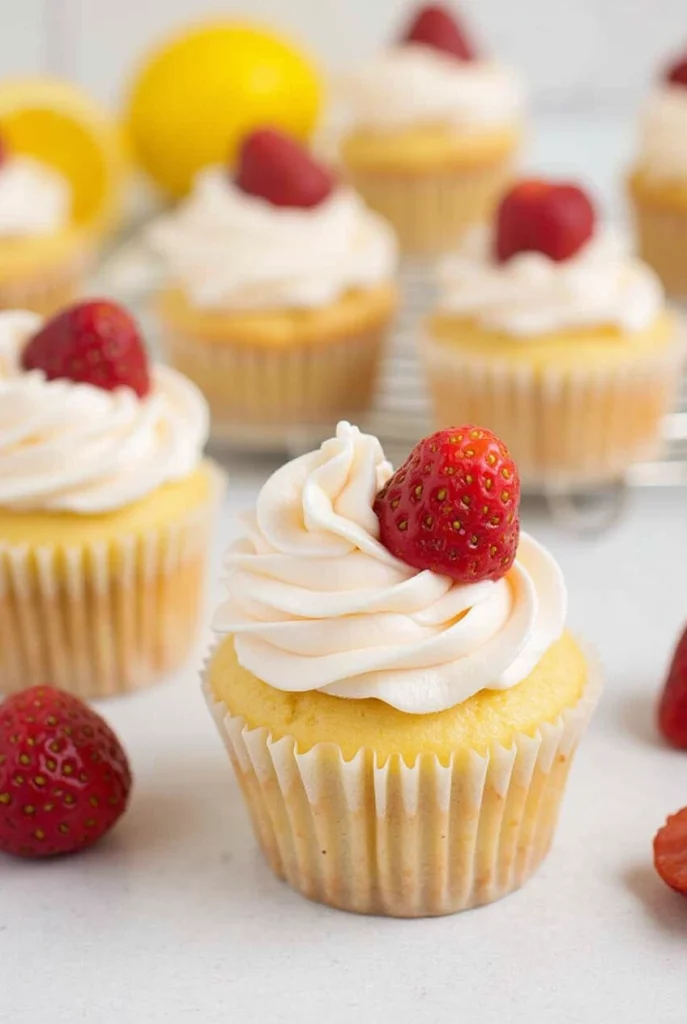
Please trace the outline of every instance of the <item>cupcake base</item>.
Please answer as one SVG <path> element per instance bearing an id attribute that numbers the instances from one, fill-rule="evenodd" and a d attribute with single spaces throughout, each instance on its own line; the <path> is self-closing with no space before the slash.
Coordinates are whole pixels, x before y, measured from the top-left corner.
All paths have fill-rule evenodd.
<path id="1" fill-rule="evenodd" d="M 657 456 L 662 446 L 662 420 L 674 406 L 685 360 L 684 328 L 678 324 L 667 344 L 659 343 L 656 351 L 628 352 L 626 359 L 563 365 L 501 359 L 428 337 L 422 340 L 422 354 L 428 376 L 434 424 L 438 428 L 471 421 L 488 427 L 505 441 L 517 462 L 523 486 L 531 490 L 573 490 L 622 479 L 632 464 Z M 576 346 L 572 337 L 567 344 Z"/>
<path id="2" fill-rule="evenodd" d="M 395 228 L 403 254 L 413 256 L 428 256 L 441 254 L 456 247 L 467 230 L 477 224 L 488 220 L 498 200 L 508 186 L 514 172 L 512 160 L 502 160 L 491 165 L 429 173 L 425 175 L 409 175 L 349 169 L 348 176 L 353 186 L 363 197 L 369 206 L 387 219 Z"/>
<path id="3" fill-rule="evenodd" d="M 169 361 L 199 386 L 210 404 L 213 439 L 225 442 L 257 441 L 285 443 L 285 430 L 296 432 L 306 427 L 309 433 L 330 426 L 341 418 L 356 418 L 369 410 L 375 393 L 385 340 L 397 303 L 395 288 L 387 286 L 368 293 L 352 293 L 326 310 L 241 315 L 201 314 L 194 318 L 178 294 L 169 294 L 162 303 L 163 341 Z"/>
<path id="4" fill-rule="evenodd" d="M 46 241 L 44 247 L 37 243 L 36 259 L 28 259 L 32 251 L 27 242 L 18 250 L 16 263 L 12 257 L 12 250 L 2 253 L 3 261 L 0 267 L 0 310 L 24 309 L 47 316 L 76 300 L 81 292 L 85 278 L 93 263 L 92 244 L 79 237 L 67 237 L 62 248 L 57 243 L 53 249 Z"/>
<path id="5" fill-rule="evenodd" d="M 669 208 L 647 204 L 637 204 L 635 208 L 635 220 L 639 254 L 658 274 L 668 295 L 675 299 L 687 299 L 687 210 Z"/>
<path id="6" fill-rule="evenodd" d="M 84 522 L 82 543 L 18 543 L 0 539 L 0 693 L 9 694 L 46 681 L 83 698 L 102 698 L 146 687 L 182 664 L 192 649 L 198 627 L 209 540 L 223 480 L 219 472 L 209 464 L 200 471 L 206 475 L 200 499 L 158 526 L 88 540 L 89 525 Z"/>
<path id="7" fill-rule="evenodd" d="M 498 900 L 527 882 L 550 847 L 565 784 L 576 746 L 601 692 L 599 669 L 592 663 L 581 697 L 552 721 L 541 724 L 532 734 L 517 732 L 507 746 L 493 743 L 485 753 L 462 749 L 444 759 L 424 752 L 410 765 L 399 753 L 381 761 L 372 750 L 363 748 L 347 761 L 337 743 L 323 742 L 302 753 L 292 735 L 274 740 L 266 728 L 250 728 L 242 717 L 229 713 L 225 703 L 216 699 L 206 676 L 205 693 L 250 811 L 254 832 L 272 871 L 306 897 L 346 911 L 401 917 L 441 916 Z"/>

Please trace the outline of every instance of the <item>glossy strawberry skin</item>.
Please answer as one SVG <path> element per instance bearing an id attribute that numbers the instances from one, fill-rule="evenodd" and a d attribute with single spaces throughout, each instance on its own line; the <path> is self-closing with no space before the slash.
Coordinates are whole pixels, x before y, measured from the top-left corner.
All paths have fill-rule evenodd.
<path id="1" fill-rule="evenodd" d="M 461 584 L 500 579 L 512 566 L 518 547 L 520 483 L 517 469 L 504 444 L 488 430 L 471 425 L 441 430 L 421 441 L 377 496 L 374 506 L 380 525 L 380 540 L 398 559 L 419 570 L 428 570 L 448 576 Z"/>
<path id="2" fill-rule="evenodd" d="M 426 45 L 462 61 L 470 61 L 476 58 L 475 51 L 464 30 L 450 10 L 443 4 L 430 4 L 424 6 L 417 12 L 402 37 L 402 42 Z"/>
<path id="3" fill-rule="evenodd" d="M 271 128 L 263 128 L 253 132 L 244 139 L 240 152 L 234 182 L 245 193 L 261 198 L 277 207 L 306 209 L 318 206 L 329 197 L 336 185 L 336 178 L 329 169 L 318 161 L 294 139 L 284 133 Z"/>
<path id="4" fill-rule="evenodd" d="M 126 309 L 106 299 L 96 299 L 75 304 L 63 310 L 44 323 L 41 328 L 28 342 L 22 354 L 22 366 L 25 371 L 41 370 L 48 380 L 65 379 L 94 386 L 109 391 L 128 386 L 142 399 L 150 392 L 149 362 L 136 322 Z"/>
<path id="5" fill-rule="evenodd" d="M 594 234 L 596 218 L 594 207 L 585 192 L 575 184 L 554 183 L 533 179 L 523 181 L 514 186 L 502 199 L 496 214 L 495 243 L 495 257 L 500 264 L 523 252 L 539 252 L 558 262 L 573 257 Z"/>
<path id="6" fill-rule="evenodd" d="M 126 809 L 132 782 L 130 768 L 124 751 L 112 730 L 96 712 L 72 695 L 48 686 L 36 686 L 6 699 L 0 706 L 0 851 L 22 857 L 39 858 L 75 852 L 92 845 L 110 830 Z"/>
<path id="7" fill-rule="evenodd" d="M 687 807 L 668 817 L 665 825 L 659 830 L 654 839 L 653 847 L 655 868 L 665 883 L 683 896 L 687 896 Z"/>
<path id="8" fill-rule="evenodd" d="M 669 671 L 659 703 L 658 714 L 658 722 L 661 733 L 670 744 L 680 749 L 687 750 L 687 627 L 682 634 L 675 650 Z"/>

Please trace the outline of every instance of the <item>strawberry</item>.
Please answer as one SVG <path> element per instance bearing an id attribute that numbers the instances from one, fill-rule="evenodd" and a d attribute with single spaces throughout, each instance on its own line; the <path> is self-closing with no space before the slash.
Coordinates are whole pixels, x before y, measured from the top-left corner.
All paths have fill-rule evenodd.
<path id="1" fill-rule="evenodd" d="M 93 844 L 115 824 L 126 808 L 132 781 L 126 756 L 117 738 L 103 719 L 78 698 L 49 686 L 35 686 L 9 698 L 0 707 L 0 850 L 17 856 L 40 857 L 75 852 Z"/>
<path id="2" fill-rule="evenodd" d="M 687 628 L 685 628 L 676 647 L 658 708 L 658 719 L 659 727 L 663 735 L 673 746 L 687 750 Z"/>
<path id="3" fill-rule="evenodd" d="M 262 198 L 277 207 L 310 208 L 319 205 L 330 195 L 336 185 L 335 177 L 329 169 L 314 159 L 310 153 L 293 138 L 277 130 L 267 127 L 252 132 L 244 139 L 239 154 L 235 183 L 245 193 Z"/>
<path id="4" fill-rule="evenodd" d="M 142 399 L 151 389 L 148 360 L 136 321 L 124 308 L 106 299 L 86 301 L 70 306 L 45 322 L 41 328 L 28 342 L 22 354 L 22 367 L 26 370 L 42 370 L 48 380 L 68 379 L 78 383 L 86 383 L 109 391 L 128 386 Z"/>
<path id="5" fill-rule="evenodd" d="M 683 87 L 687 87 L 687 57 L 683 57 L 671 66 L 665 74 L 665 81 L 672 84 L 678 85 Z"/>
<path id="6" fill-rule="evenodd" d="M 563 183 L 558 184 L 539 180 L 525 180 L 514 186 L 502 199 L 496 215 L 495 254 L 498 262 L 505 262 L 518 253 L 529 251 L 541 252 L 554 261 L 566 260 L 576 254 L 593 235 L 595 224 L 595 211 L 589 198 L 582 189 L 573 184 Z"/>
<path id="7" fill-rule="evenodd" d="M 666 884 L 684 896 L 687 896 L 687 807 L 673 815 L 669 816 L 665 824 L 657 833 L 653 841 L 654 864 L 658 873 Z"/>
<path id="8" fill-rule="evenodd" d="M 476 54 L 468 38 L 452 13 L 443 4 L 429 4 L 420 8 L 403 35 L 401 41 L 405 43 L 415 43 L 422 44 L 450 55 L 462 61 L 475 60 Z"/>
<path id="9" fill-rule="evenodd" d="M 518 471 L 505 445 L 487 429 L 468 425 L 441 430 L 421 441 L 376 497 L 374 507 L 380 526 L 380 540 L 393 555 L 417 569 L 433 571 L 463 583 L 500 578 L 509 570 L 515 558 L 519 536 L 519 511 L 520 485 Z"/>

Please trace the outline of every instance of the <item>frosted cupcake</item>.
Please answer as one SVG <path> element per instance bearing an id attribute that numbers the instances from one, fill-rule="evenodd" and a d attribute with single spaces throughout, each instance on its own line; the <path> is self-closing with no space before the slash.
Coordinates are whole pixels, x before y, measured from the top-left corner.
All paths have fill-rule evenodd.
<path id="1" fill-rule="evenodd" d="M 206 694 L 246 800 L 259 843 L 271 868 L 305 896 L 347 910 L 409 917 L 446 914 L 500 898 L 527 881 L 549 848 L 572 756 L 600 691 L 597 673 L 565 628 L 566 590 L 554 558 L 518 528 L 518 472 L 504 446 L 487 431 L 472 426 L 444 431 L 421 442 L 394 475 L 377 439 L 341 422 L 334 437 L 317 450 L 282 467 L 262 488 L 255 513 L 243 519 L 243 535 L 225 559 L 228 596 L 213 620 L 220 638 L 206 672 Z"/>
<path id="2" fill-rule="evenodd" d="M 201 457 L 208 426 L 207 406 L 197 389 L 174 370 L 149 364 L 135 323 L 123 309 L 101 300 L 71 307 L 47 322 L 28 312 L 0 313 L 0 693 L 8 693 L 46 681 L 85 697 L 102 697 L 146 686 L 184 662 L 196 636 L 210 529 L 219 491 L 218 473 Z"/>
<path id="3" fill-rule="evenodd" d="M 640 254 L 658 273 L 668 293 L 678 297 L 687 297 L 687 56 L 672 66 L 653 90 L 642 116 L 638 157 L 628 183 L 630 200 L 634 210 Z"/>
<path id="4" fill-rule="evenodd" d="M 516 76 L 508 69 L 478 55 L 453 16 L 441 4 L 422 7 L 398 43 L 349 75 L 340 88 L 351 126 L 342 139 L 341 158 L 354 185 L 370 205 L 395 225 L 403 251 L 413 254 L 444 252 L 455 245 L 466 228 L 487 218 L 511 176 L 522 133 L 522 89 Z"/>
<path id="5" fill-rule="evenodd" d="M 590 198 L 575 185 L 529 181 L 518 184 L 503 198 L 492 227 L 478 229 L 440 266 L 440 304 L 428 323 L 422 345 L 437 427 L 465 419 L 484 423 L 505 439 L 517 460 L 525 484 L 536 486 L 576 487 L 621 478 L 633 462 L 655 454 L 661 443 L 662 418 L 671 409 L 684 358 L 684 342 L 675 317 L 666 309 L 661 284 L 652 269 L 629 253 L 621 238 L 599 224 Z"/>
<path id="6" fill-rule="evenodd" d="M 164 343 L 171 361 L 202 388 L 211 408 L 214 435 L 221 437 L 259 436 L 261 428 L 269 437 L 284 440 L 285 428 L 330 426 L 340 415 L 363 413 L 371 403 L 386 334 L 396 308 L 396 243 L 391 229 L 293 140 L 267 128 L 246 138 L 234 177 L 223 167 L 209 167 L 198 176 L 192 194 L 175 213 L 154 227 L 151 241 L 167 259 L 173 281 L 159 302 Z"/>
<path id="7" fill-rule="evenodd" d="M 48 313 L 72 299 L 80 285 L 91 256 L 91 247 L 82 231 L 72 223 L 72 201 L 70 184 L 59 171 L 30 156 L 10 153 L 0 139 L 0 309 L 27 308 L 37 312 Z"/>

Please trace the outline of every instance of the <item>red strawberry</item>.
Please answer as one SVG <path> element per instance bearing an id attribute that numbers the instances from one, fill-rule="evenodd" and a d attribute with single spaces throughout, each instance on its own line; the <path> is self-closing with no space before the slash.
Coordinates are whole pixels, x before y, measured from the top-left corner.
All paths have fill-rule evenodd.
<path id="1" fill-rule="evenodd" d="M 335 177 L 329 169 L 315 160 L 311 154 L 293 138 L 272 128 L 263 128 L 253 132 L 244 139 L 239 155 L 235 181 L 238 187 L 247 193 L 264 199 L 277 207 L 308 208 L 317 206 L 330 195 L 335 186 Z"/>
<path id="2" fill-rule="evenodd" d="M 469 40 L 453 14 L 443 4 L 427 4 L 419 10 L 402 36 L 402 42 L 423 44 L 451 55 L 462 61 L 475 60 L 476 54 Z"/>
<path id="3" fill-rule="evenodd" d="M 420 442 L 375 499 L 374 508 L 379 520 L 381 541 L 397 558 L 420 570 L 428 569 L 447 576 L 458 582 L 472 583 L 488 579 L 498 580 L 511 568 L 518 547 L 520 485 L 518 471 L 505 445 L 487 429 L 469 425 L 441 430 Z"/>
<path id="4" fill-rule="evenodd" d="M 658 714 L 659 728 L 666 739 L 674 746 L 687 750 L 687 628 L 685 628 L 676 647 L 659 705 Z"/>
<path id="5" fill-rule="evenodd" d="M 48 380 L 63 379 L 90 384 L 108 391 L 121 387 L 130 387 L 141 399 L 150 391 L 150 382 L 148 358 L 135 320 L 125 309 L 113 302 L 102 299 L 82 302 L 65 309 L 46 322 L 27 344 L 22 354 L 22 365 L 25 370 L 43 370 Z"/>
<path id="6" fill-rule="evenodd" d="M 75 852 L 93 844 L 114 825 L 126 808 L 132 781 L 126 756 L 114 733 L 99 715 L 76 697 L 49 686 L 36 686 L 9 698 L 0 707 L 0 850 L 17 856 L 40 857 Z"/>
<path id="7" fill-rule="evenodd" d="M 665 74 L 665 81 L 681 86 L 687 87 L 687 57 L 683 57 L 671 66 Z"/>
<path id="8" fill-rule="evenodd" d="M 595 212 L 589 197 L 577 185 L 564 183 L 557 184 L 539 180 L 525 180 L 514 186 L 502 199 L 496 215 L 495 252 L 498 262 L 505 262 L 518 253 L 529 251 L 541 252 L 555 262 L 571 258 L 593 235 L 595 224 Z"/>
<path id="9" fill-rule="evenodd" d="M 655 868 L 665 883 L 684 896 L 687 896 L 687 808 L 683 808 L 675 814 L 668 817 L 666 823 L 656 834 L 653 845 Z"/>

